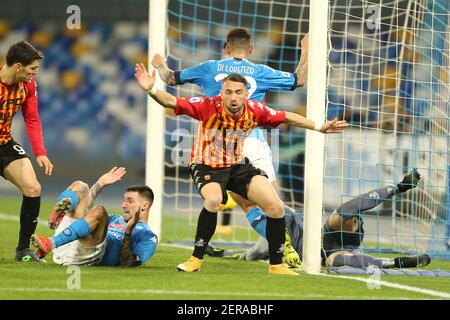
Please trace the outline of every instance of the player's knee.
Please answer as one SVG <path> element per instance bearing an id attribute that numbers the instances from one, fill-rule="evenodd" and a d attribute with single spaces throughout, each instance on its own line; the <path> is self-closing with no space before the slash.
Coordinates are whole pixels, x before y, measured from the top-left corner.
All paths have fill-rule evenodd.
<path id="1" fill-rule="evenodd" d="M 28 185 L 23 188 L 23 194 L 28 197 L 39 197 L 41 194 L 41 186 L 39 182 L 37 181 L 36 181 L 33 183 Z"/>
<path id="2" fill-rule="evenodd" d="M 216 212 L 218 211 L 222 201 L 222 196 L 220 195 L 216 196 L 211 196 L 204 200 L 204 205 L 207 210 L 211 212 Z"/>
<path id="3" fill-rule="evenodd" d="M 89 186 L 85 183 L 82 181 L 79 180 L 74 182 L 70 185 L 69 189 L 75 192 L 79 197 L 83 197 L 87 195 L 89 191 Z"/>
<path id="4" fill-rule="evenodd" d="M 275 201 L 265 208 L 263 208 L 263 209 L 267 216 L 271 217 L 272 218 L 282 218 L 284 215 L 284 203 L 280 200 L 276 201 Z"/>

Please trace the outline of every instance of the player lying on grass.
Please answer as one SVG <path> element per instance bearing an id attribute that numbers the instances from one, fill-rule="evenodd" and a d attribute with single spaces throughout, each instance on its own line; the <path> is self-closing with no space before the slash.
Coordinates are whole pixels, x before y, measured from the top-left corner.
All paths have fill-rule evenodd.
<path id="1" fill-rule="evenodd" d="M 372 265 L 382 268 L 400 268 L 423 267 L 429 264 L 431 260 L 427 254 L 416 256 L 406 256 L 394 258 L 379 258 L 365 255 L 360 248 L 364 235 L 362 212 L 376 207 L 386 200 L 397 194 L 403 193 L 417 186 L 421 175 L 413 168 L 396 187 L 389 185 L 383 188 L 377 189 L 361 195 L 343 204 L 330 215 L 323 226 L 322 255 L 322 264 L 331 267 L 338 267 L 347 266 L 357 268 L 364 268 Z M 268 258 L 268 249 L 265 231 L 266 216 L 262 215 L 248 217 L 251 224 L 261 236 L 255 245 L 249 249 L 237 250 L 224 250 L 209 246 L 206 253 L 212 256 L 217 256 L 247 260 L 263 260 Z M 286 226 L 294 248 L 302 255 L 303 237 L 303 212 L 286 214 Z"/>
<path id="2" fill-rule="evenodd" d="M 101 176 L 95 184 L 89 189 L 88 185 L 81 181 L 76 181 L 66 190 L 59 195 L 56 205 L 49 218 L 49 228 L 55 229 L 55 235 L 49 238 L 32 234 L 30 245 L 32 249 L 38 257 L 43 258 L 53 250 L 53 261 L 60 265 L 77 265 L 134 266 L 145 264 L 154 254 L 158 240 L 147 224 L 148 216 L 154 197 L 152 190 L 147 186 L 132 186 L 127 188 L 124 194 L 122 204 L 123 215 L 109 215 L 103 206 L 94 206 L 94 201 L 104 187 L 120 181 L 127 171 L 122 167 L 115 167 L 108 172 Z"/>
<path id="3" fill-rule="evenodd" d="M 266 232 L 269 250 L 269 273 L 291 275 L 298 275 L 282 263 L 285 236 L 284 205 L 274 188 L 263 171 L 252 166 L 244 156 L 242 149 L 245 137 L 258 125 L 276 127 L 282 123 L 327 133 L 339 133 L 349 125 L 344 121 L 333 120 L 320 125 L 295 113 L 274 110 L 256 101 L 248 100 L 247 80 L 239 74 L 230 74 L 222 80 L 221 96 L 179 98 L 155 88 L 156 71 L 150 76 L 143 64 L 137 64 L 135 69 L 137 82 L 155 101 L 166 108 L 173 109 L 177 115 L 185 114 L 201 122 L 191 154 L 190 174 L 200 194 L 204 200 L 204 206 L 199 216 L 192 257 L 177 267 L 179 271 L 194 272 L 200 269 L 205 250 L 215 231 L 219 206 L 227 201 L 227 190 L 234 192 L 258 206 L 267 214 Z"/>

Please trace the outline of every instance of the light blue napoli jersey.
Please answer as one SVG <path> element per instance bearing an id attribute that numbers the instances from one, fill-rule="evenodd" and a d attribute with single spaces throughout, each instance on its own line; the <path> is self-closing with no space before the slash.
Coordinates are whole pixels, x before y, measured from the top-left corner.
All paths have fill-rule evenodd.
<path id="1" fill-rule="evenodd" d="M 256 101 L 263 102 L 266 92 L 270 90 L 292 90 L 296 89 L 297 77 L 295 73 L 290 73 L 277 70 L 262 64 L 255 64 L 245 59 L 230 58 L 222 60 L 209 60 L 192 67 L 179 71 L 175 72 L 176 84 L 193 83 L 199 85 L 203 90 L 206 96 L 217 96 L 220 92 L 223 78 L 230 74 L 236 73 L 245 77 L 248 83 L 248 88 L 249 98 Z M 263 133 L 257 127 L 250 135 L 264 141 Z"/>
<path id="2" fill-rule="evenodd" d="M 105 253 L 99 265 L 111 266 L 118 266 L 121 246 L 127 223 L 121 215 L 112 215 L 108 217 L 107 244 Z M 131 245 L 132 252 L 136 257 L 140 264 L 144 264 L 151 258 L 155 251 L 158 241 L 157 236 L 152 232 L 147 224 L 139 221 L 135 226 L 131 234 L 132 242 L 132 247 Z"/>

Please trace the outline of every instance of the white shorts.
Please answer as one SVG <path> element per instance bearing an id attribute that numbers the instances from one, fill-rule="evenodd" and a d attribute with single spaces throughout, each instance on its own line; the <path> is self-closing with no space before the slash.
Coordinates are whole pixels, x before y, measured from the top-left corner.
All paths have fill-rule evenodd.
<path id="1" fill-rule="evenodd" d="M 244 156 L 249 159 L 250 163 L 255 167 L 262 170 L 267 174 L 269 182 L 272 182 L 276 180 L 275 171 L 272 161 L 272 153 L 266 141 L 262 141 L 255 137 L 247 137 L 244 141 L 244 149 L 243 147 Z"/>
<path id="2" fill-rule="evenodd" d="M 99 264 L 105 252 L 106 248 L 107 240 L 105 236 L 104 241 L 98 245 L 92 247 L 88 247 L 84 245 L 78 240 L 73 241 L 69 243 L 59 247 L 53 250 L 53 261 L 57 264 L 66 266 L 73 265 L 83 265 L 87 266 Z M 65 215 L 55 232 L 55 235 L 59 234 L 71 224 L 78 220 L 69 217 Z"/>

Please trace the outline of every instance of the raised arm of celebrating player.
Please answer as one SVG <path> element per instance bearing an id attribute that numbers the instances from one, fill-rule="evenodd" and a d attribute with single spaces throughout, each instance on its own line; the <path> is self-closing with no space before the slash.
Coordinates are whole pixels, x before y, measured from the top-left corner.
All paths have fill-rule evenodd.
<path id="1" fill-rule="evenodd" d="M 329 133 L 339 133 L 349 125 L 345 120 L 337 120 L 337 118 L 333 119 L 333 120 L 322 123 L 317 124 L 313 121 L 301 116 L 298 114 L 290 112 L 286 112 L 286 124 L 317 131 L 328 134 Z"/>
<path id="2" fill-rule="evenodd" d="M 258 124 L 265 126 L 276 127 L 282 123 L 302 128 L 318 131 L 326 134 L 337 133 L 341 133 L 344 129 L 348 127 L 348 123 L 344 120 L 339 120 L 335 119 L 325 122 L 315 122 L 298 114 L 286 111 L 275 110 L 260 103 L 255 104 L 253 100 L 248 103 L 254 106 L 255 113 L 258 120 Z"/>
<path id="3" fill-rule="evenodd" d="M 271 125 L 270 121 L 271 115 L 279 113 L 285 113 L 285 119 L 283 122 L 290 125 L 317 131 L 328 134 L 329 133 L 341 133 L 349 124 L 344 120 L 339 120 L 335 119 L 331 121 L 327 121 L 326 123 L 316 123 L 313 121 L 292 112 L 276 111 L 259 103 L 258 105 L 261 114 L 260 125 Z M 154 99 L 161 105 L 166 108 L 176 109 L 177 102 L 177 98 L 170 94 L 160 90 L 154 89 L 154 85 L 156 78 L 156 71 L 154 70 L 150 76 L 144 65 L 142 64 L 136 64 L 135 71 L 136 71 L 135 76 L 140 86 Z M 245 86 L 241 89 L 246 92 L 246 88 Z M 192 114 L 188 114 L 193 117 L 198 119 Z"/>
<path id="4" fill-rule="evenodd" d="M 172 95 L 164 91 L 154 89 L 154 84 L 156 80 L 156 70 L 153 70 L 152 75 L 150 76 L 144 64 L 140 63 L 135 65 L 135 77 L 142 89 L 152 96 L 152 98 L 165 108 L 175 109 L 177 99 Z"/>

